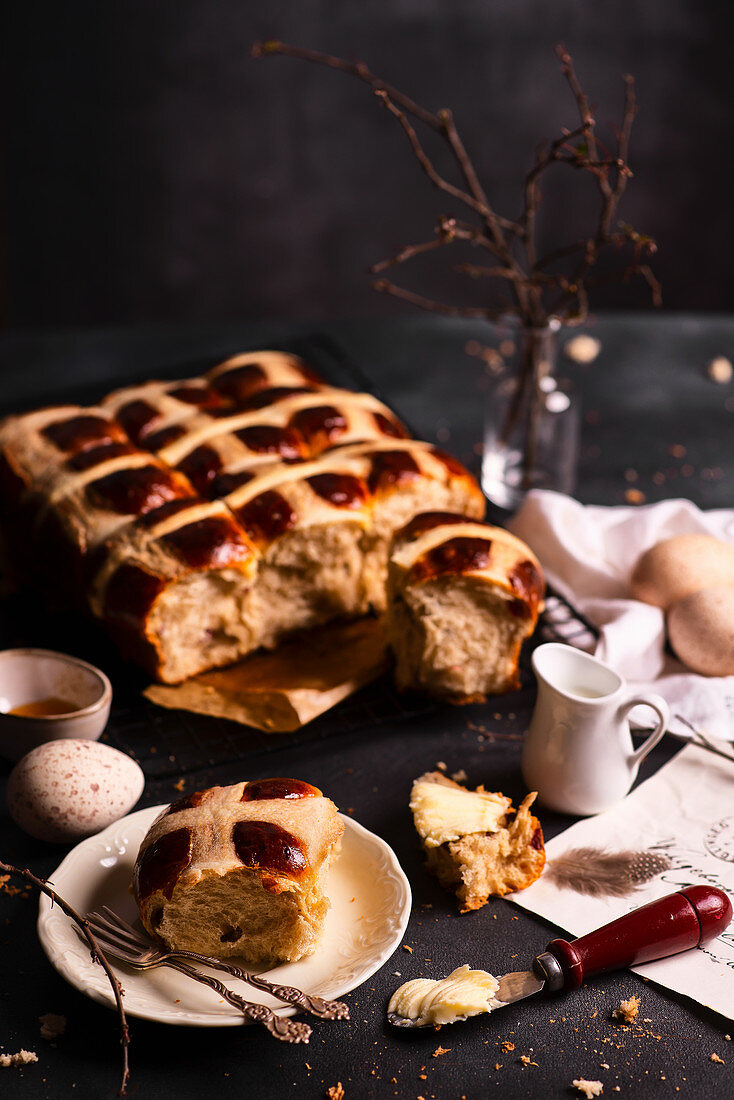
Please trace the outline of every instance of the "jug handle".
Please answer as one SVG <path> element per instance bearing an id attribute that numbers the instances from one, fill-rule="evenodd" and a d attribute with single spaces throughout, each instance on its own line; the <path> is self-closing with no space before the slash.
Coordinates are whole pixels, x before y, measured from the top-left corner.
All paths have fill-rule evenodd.
<path id="1" fill-rule="evenodd" d="M 661 696 L 655 693 L 642 696 L 636 696 L 628 700 L 621 706 L 620 713 L 621 717 L 626 717 L 635 706 L 647 706 L 654 710 L 659 718 L 656 727 L 643 744 L 628 757 L 629 765 L 635 765 L 641 763 L 660 740 L 666 731 L 670 716 L 668 704 Z"/>

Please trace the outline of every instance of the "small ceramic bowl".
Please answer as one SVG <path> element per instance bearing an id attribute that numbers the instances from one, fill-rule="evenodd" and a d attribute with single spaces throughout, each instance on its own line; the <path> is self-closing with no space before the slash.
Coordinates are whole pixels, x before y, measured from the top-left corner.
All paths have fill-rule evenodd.
<path id="1" fill-rule="evenodd" d="M 112 699 L 112 688 L 107 676 L 94 666 L 71 656 L 41 649 L 24 648 L 0 651 L 0 754 L 12 760 L 18 760 L 38 745 L 52 740 L 68 738 L 98 740 L 107 723 Z M 8 712 L 21 709 L 20 715 Z"/>

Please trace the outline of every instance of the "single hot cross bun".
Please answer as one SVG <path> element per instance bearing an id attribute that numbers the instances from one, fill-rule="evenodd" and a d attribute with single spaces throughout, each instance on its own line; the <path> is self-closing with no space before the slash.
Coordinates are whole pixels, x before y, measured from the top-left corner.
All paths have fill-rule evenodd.
<path id="1" fill-rule="evenodd" d="M 168 807 L 156 820 L 141 843 L 134 870 L 133 889 L 145 929 L 171 947 L 217 957 L 239 956 L 249 965 L 262 967 L 307 956 L 316 949 L 329 905 L 325 890 L 326 872 L 337 853 L 344 827 L 333 802 L 310 784 L 296 779 L 272 778 L 212 788 L 188 795 Z"/>
<path id="2" fill-rule="evenodd" d="M 519 687 L 518 664 L 522 642 L 533 633 L 544 594 L 544 582 L 537 559 L 523 542 L 505 530 L 475 521 L 468 517 L 444 512 L 428 512 L 416 516 L 394 536 L 390 557 L 387 590 L 386 634 L 396 657 L 396 681 L 400 688 L 419 688 L 458 703 L 484 701 L 486 695 L 510 691 Z"/>

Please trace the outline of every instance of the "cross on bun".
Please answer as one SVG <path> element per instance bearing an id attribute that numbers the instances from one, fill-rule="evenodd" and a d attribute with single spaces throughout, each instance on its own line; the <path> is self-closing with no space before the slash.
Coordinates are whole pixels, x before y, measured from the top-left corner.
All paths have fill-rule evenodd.
<path id="1" fill-rule="evenodd" d="M 215 957 L 239 956 L 249 965 L 264 967 L 309 956 L 316 948 L 330 903 L 324 891 L 326 872 L 338 851 L 344 827 L 334 804 L 314 786 L 296 779 L 270 778 L 193 792 L 171 805 L 157 818 L 144 838 L 134 868 L 133 889 L 145 930 L 175 949 L 188 950 Z"/>
<path id="2" fill-rule="evenodd" d="M 396 657 L 396 681 L 399 689 L 419 688 L 455 703 L 480 702 L 487 696 L 519 688 L 518 664 L 522 642 L 533 633 L 544 593 L 544 582 L 537 559 L 525 544 L 505 530 L 480 523 L 467 516 L 444 512 L 427 512 L 416 516 L 394 536 L 390 556 L 387 589 L 386 635 Z"/>

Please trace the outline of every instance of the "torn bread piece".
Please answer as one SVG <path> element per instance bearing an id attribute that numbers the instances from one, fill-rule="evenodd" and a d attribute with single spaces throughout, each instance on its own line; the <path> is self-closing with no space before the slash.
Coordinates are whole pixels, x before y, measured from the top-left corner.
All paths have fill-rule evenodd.
<path id="1" fill-rule="evenodd" d="M 537 793 L 529 794 L 514 813 L 510 799 L 501 794 L 487 792 L 481 786 L 472 792 L 439 772 L 428 772 L 414 781 L 410 804 L 416 828 L 425 850 L 427 866 L 443 886 L 456 892 L 463 913 L 483 907 L 490 896 L 501 896 L 528 886 L 539 877 L 545 864 L 545 852 L 540 822 L 529 812 Z"/>

